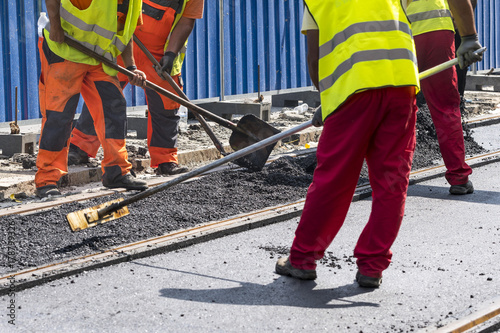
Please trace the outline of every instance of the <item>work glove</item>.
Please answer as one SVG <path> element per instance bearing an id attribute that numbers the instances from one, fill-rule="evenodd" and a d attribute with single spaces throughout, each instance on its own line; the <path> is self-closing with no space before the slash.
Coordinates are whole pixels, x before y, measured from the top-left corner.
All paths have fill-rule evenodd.
<path id="1" fill-rule="evenodd" d="M 177 55 L 173 52 L 169 51 L 170 52 L 166 52 L 160 61 L 161 69 L 161 70 L 167 72 L 170 76 L 171 74 L 171 73 L 174 61 Z"/>
<path id="2" fill-rule="evenodd" d="M 312 125 L 316 127 L 320 127 L 323 126 L 322 114 L 322 110 L 321 105 L 315 112 L 313 117 L 312 120 Z"/>
<path id="3" fill-rule="evenodd" d="M 456 53 L 459 63 L 460 68 L 462 69 L 467 67 L 473 63 L 482 60 L 482 54 L 475 54 L 474 52 L 482 47 L 478 40 L 478 34 L 463 36 L 461 38 L 461 43 Z"/>

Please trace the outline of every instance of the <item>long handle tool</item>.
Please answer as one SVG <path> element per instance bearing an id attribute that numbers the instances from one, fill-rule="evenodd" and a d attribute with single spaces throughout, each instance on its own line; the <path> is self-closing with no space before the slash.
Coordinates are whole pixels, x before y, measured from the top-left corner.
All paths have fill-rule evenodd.
<path id="1" fill-rule="evenodd" d="M 233 131 L 230 137 L 229 141 L 231 148 L 235 151 L 271 136 L 280 132 L 280 131 L 267 123 L 251 114 L 248 114 L 242 117 L 237 124 L 235 124 L 206 110 L 151 82 L 146 80 L 145 82 L 147 87 L 196 112 L 224 127 L 231 129 Z M 251 157 L 235 160 L 235 163 L 243 167 L 256 171 L 261 170 L 265 164 L 275 145 L 270 146 L 262 146 L 262 149 L 253 153 Z M 103 63 L 111 68 L 128 76 L 134 76 L 134 73 L 87 48 L 69 37 L 65 35 L 65 43 L 87 55 Z"/>
<path id="2" fill-rule="evenodd" d="M 152 63 L 157 72 L 160 77 L 168 82 L 171 87 L 175 90 L 178 95 L 186 101 L 190 102 L 190 101 L 183 91 L 173 79 L 170 74 L 165 71 L 161 71 L 161 66 L 159 62 L 139 39 L 136 35 L 133 36 L 135 44 L 139 47 Z M 214 144 L 217 149 L 223 157 L 227 155 L 221 143 L 216 137 L 209 125 L 202 116 L 195 111 L 189 108 L 206 132 Z"/>
<path id="3" fill-rule="evenodd" d="M 180 176 L 155 187 L 151 187 L 144 191 L 118 202 L 114 201 L 99 205 L 99 206 L 70 213 L 66 216 L 72 231 L 77 231 L 81 230 L 104 223 L 122 216 L 127 215 L 128 211 L 122 211 L 125 206 L 150 196 L 171 187 L 184 181 L 199 175 L 224 164 L 243 157 L 269 145 L 273 144 L 282 139 L 292 135 L 312 125 L 312 121 L 308 121 L 298 126 L 283 132 L 281 132 L 235 152 L 202 167 L 180 175 Z"/>
<path id="4" fill-rule="evenodd" d="M 67 219 L 73 231 L 78 231 L 91 227 L 116 219 L 129 213 L 128 209 L 126 205 L 140 200 L 171 187 L 184 181 L 208 171 L 229 162 L 239 159 L 243 159 L 250 154 L 260 150 L 264 147 L 274 144 L 278 141 L 312 126 L 311 120 L 285 131 L 266 138 L 258 142 L 245 147 L 223 158 L 197 169 L 181 175 L 178 177 L 160 185 L 148 189 L 131 197 L 124 199 L 119 199 L 96 206 L 67 214 Z M 451 67 L 455 65 L 459 61 L 447 61 L 445 66 L 439 65 L 419 74 L 419 78 L 422 79 Z M 476 52 L 481 53 L 485 51 L 482 49 Z"/>

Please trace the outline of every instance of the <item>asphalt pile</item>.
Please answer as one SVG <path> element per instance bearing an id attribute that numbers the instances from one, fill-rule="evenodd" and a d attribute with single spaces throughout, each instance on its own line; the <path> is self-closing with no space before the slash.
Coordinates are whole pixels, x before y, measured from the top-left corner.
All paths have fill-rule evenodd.
<path id="1" fill-rule="evenodd" d="M 15 267 L 8 267 L 12 262 L 5 256 L 0 256 L 0 273 L 4 273 L 61 261 L 70 258 L 101 252 L 117 246 L 165 234 L 172 231 L 188 228 L 204 223 L 223 219 L 232 216 L 303 199 L 311 182 L 316 162 L 315 154 L 295 158 L 283 157 L 266 166 L 262 171 L 254 172 L 243 169 L 235 169 L 217 172 L 193 181 L 182 183 L 128 206 L 131 214 L 108 223 L 76 232 L 71 231 L 66 219 L 68 213 L 97 205 L 124 196 L 119 194 L 87 201 L 66 204 L 48 211 L 22 216 L 8 216 L 0 218 L 0 231 L 2 244 L 7 239 L 9 223 L 15 222 Z M 418 131 L 417 146 L 413 165 L 414 169 L 435 164 L 440 157 L 435 131 L 426 106 L 422 106 L 418 114 Z M 485 150 L 468 135 L 465 140 L 467 154 L 476 154 Z M 364 167 L 358 184 L 368 183 L 366 167 Z M 338 264 L 339 258 L 327 257 L 325 262 L 331 265 Z"/>

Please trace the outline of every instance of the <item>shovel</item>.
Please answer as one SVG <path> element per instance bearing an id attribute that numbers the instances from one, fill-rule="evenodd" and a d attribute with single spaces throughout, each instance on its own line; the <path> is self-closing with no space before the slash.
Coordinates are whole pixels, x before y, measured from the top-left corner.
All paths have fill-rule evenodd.
<path id="1" fill-rule="evenodd" d="M 188 98 L 183 91 L 166 71 L 162 71 L 160 63 L 158 61 L 145 46 L 139 39 L 136 35 L 133 35 L 134 42 L 139 47 L 152 63 L 158 74 L 162 79 L 166 80 L 169 84 L 176 92 L 176 93 L 186 101 L 190 102 Z M 209 125 L 202 116 L 195 111 L 191 110 L 214 144 L 217 149 L 223 157 L 227 155 L 220 141 L 216 137 Z"/>
<path id="2" fill-rule="evenodd" d="M 313 122 L 310 120 L 300 125 L 283 132 L 271 136 L 251 145 L 241 149 L 209 164 L 181 175 L 176 178 L 155 187 L 151 187 L 144 191 L 124 199 L 120 198 L 97 206 L 70 213 L 66 216 L 72 231 L 78 231 L 104 223 L 126 215 L 130 212 L 126 206 L 164 190 L 182 182 L 229 162 L 241 159 L 250 154 L 257 152 L 263 148 L 274 144 L 280 140 L 303 130 L 311 126 Z"/>
<path id="3" fill-rule="evenodd" d="M 229 162 L 239 159 L 244 159 L 248 155 L 260 151 L 263 147 L 272 146 L 281 139 L 285 138 L 312 126 L 312 119 L 295 127 L 285 131 L 266 138 L 258 142 L 248 145 L 225 157 L 200 168 L 181 175 L 174 179 L 125 199 L 119 199 L 96 206 L 67 214 L 67 219 L 73 231 L 78 231 L 110 221 L 129 214 L 128 208 L 126 206 L 131 203 L 136 202 L 147 197 L 171 187 L 184 181 Z M 454 59 L 432 68 L 419 74 L 419 79 L 423 79 L 440 72 L 457 64 L 458 60 Z M 484 52 L 487 48 L 483 48 L 475 52 L 479 54 Z M 252 141 L 247 141 L 241 145 L 249 144 Z"/>
<path id="4" fill-rule="evenodd" d="M 151 82 L 146 80 L 145 82 L 147 87 L 163 95 L 197 113 L 233 131 L 229 139 L 229 143 L 231 147 L 235 151 L 281 132 L 267 123 L 251 114 L 244 115 L 237 124 L 235 124 L 206 110 Z M 242 159 L 233 159 L 236 164 L 254 171 L 258 171 L 262 169 L 273 149 L 274 145 L 269 146 L 262 146 L 260 150 L 254 151 L 252 155 Z M 113 69 L 128 76 L 134 76 L 134 73 L 122 67 L 82 45 L 78 42 L 65 35 L 65 43 L 87 55 L 103 63 Z"/>

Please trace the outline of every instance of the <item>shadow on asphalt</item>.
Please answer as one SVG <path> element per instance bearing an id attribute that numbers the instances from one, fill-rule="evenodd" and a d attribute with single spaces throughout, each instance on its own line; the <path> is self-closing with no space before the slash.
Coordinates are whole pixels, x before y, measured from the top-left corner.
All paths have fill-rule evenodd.
<path id="1" fill-rule="evenodd" d="M 500 192 L 475 189 L 472 194 L 462 195 L 453 195 L 449 193 L 449 187 L 421 185 L 417 184 L 409 186 L 408 191 L 408 196 L 415 197 L 420 197 L 434 199 L 448 200 L 457 201 L 461 201 L 473 203 L 492 204 L 496 205 L 500 205 Z"/>
<path id="2" fill-rule="evenodd" d="M 313 290 L 318 285 L 313 281 L 303 281 L 288 277 L 280 276 L 271 283 L 266 285 L 246 282 L 197 273 L 133 262 L 135 264 L 147 267 L 196 276 L 200 278 L 231 282 L 240 284 L 240 286 L 232 288 L 189 289 L 177 288 L 165 288 L 160 290 L 160 297 L 196 302 L 237 305 L 264 305 L 274 306 L 279 305 L 309 308 L 323 308 L 328 309 L 362 307 L 379 307 L 378 303 L 352 301 L 347 298 L 374 291 L 371 289 L 361 288 L 354 282 L 350 284 L 330 289 L 323 289 Z"/>

